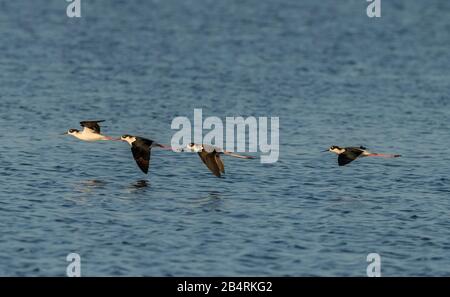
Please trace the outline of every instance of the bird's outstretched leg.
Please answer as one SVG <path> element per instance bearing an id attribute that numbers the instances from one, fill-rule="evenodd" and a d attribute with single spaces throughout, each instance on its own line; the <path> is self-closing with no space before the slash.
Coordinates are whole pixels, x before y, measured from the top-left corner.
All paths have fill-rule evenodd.
<path id="1" fill-rule="evenodd" d="M 247 159 L 254 159 L 257 157 L 251 156 L 247 156 L 236 154 L 226 151 L 222 152 L 226 155 L 227 155 L 238 158 Z"/>
<path id="2" fill-rule="evenodd" d="M 369 157 L 377 157 L 394 158 L 401 157 L 401 155 L 395 154 L 382 154 L 373 153 L 366 155 Z"/>
<path id="3" fill-rule="evenodd" d="M 105 136 L 104 139 L 104 140 L 111 141 L 121 141 L 121 139 L 119 138 L 114 138 L 109 136 Z"/>
<path id="4" fill-rule="evenodd" d="M 161 144 L 155 144 L 155 145 L 164 150 L 169 150 L 177 152 L 176 150 L 175 150 L 170 146 L 165 145 Z"/>

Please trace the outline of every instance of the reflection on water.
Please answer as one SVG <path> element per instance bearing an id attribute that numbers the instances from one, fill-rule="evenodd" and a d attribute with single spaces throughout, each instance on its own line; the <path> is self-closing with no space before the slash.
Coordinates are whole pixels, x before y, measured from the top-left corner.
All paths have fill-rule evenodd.
<path id="1" fill-rule="evenodd" d="M 132 184 L 132 187 L 137 188 L 135 189 L 145 188 L 150 186 L 150 183 L 146 180 L 138 180 L 138 181 Z"/>
<path id="2" fill-rule="evenodd" d="M 204 207 L 208 209 L 209 210 L 215 210 L 220 209 L 224 199 L 223 198 L 220 192 L 215 191 L 211 191 L 205 197 L 201 197 L 197 200 L 194 201 L 194 204 L 199 207 Z"/>
<path id="3" fill-rule="evenodd" d="M 77 204 L 83 204 L 89 201 L 91 197 L 93 197 L 98 194 L 99 191 L 105 191 L 107 188 L 108 182 L 102 180 L 96 179 L 89 179 L 85 180 L 78 181 L 73 184 L 73 191 L 66 193 L 68 194 L 63 196 L 66 200 L 71 201 Z"/>
<path id="4" fill-rule="evenodd" d="M 84 193 L 89 193 L 95 190 L 96 189 L 104 189 L 105 187 L 108 183 L 102 180 L 94 179 L 88 179 L 90 180 L 85 180 L 81 181 L 74 186 L 75 191 L 81 192 Z"/>
<path id="5" fill-rule="evenodd" d="M 128 192 L 131 193 L 144 191 L 150 187 L 150 182 L 146 180 L 138 180 L 138 181 L 131 183 L 128 187 Z"/>

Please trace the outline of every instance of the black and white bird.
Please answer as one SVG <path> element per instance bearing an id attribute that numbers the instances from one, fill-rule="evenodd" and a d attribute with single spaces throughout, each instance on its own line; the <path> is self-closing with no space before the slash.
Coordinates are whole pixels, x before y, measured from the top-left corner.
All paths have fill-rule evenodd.
<path id="1" fill-rule="evenodd" d="M 70 129 L 65 133 L 63 134 L 67 135 L 71 135 L 81 140 L 86 141 L 93 142 L 91 141 L 112 140 L 118 140 L 111 137 L 107 136 L 101 134 L 101 129 L 99 123 L 104 122 L 104 120 L 98 120 L 96 121 L 84 121 L 80 122 L 80 125 L 85 128 L 81 131 L 80 131 L 76 129 Z"/>
<path id="2" fill-rule="evenodd" d="M 134 158 L 139 168 L 147 175 L 149 167 L 150 162 L 151 150 L 154 147 L 159 147 L 165 149 L 171 149 L 171 148 L 161 144 L 156 143 L 155 141 L 137 136 L 127 135 L 123 135 L 121 138 L 122 141 L 125 141 L 131 145 L 131 150 Z"/>
<path id="3" fill-rule="evenodd" d="M 191 143 L 182 151 L 197 152 L 200 158 L 207 167 L 215 176 L 220 177 L 225 173 L 224 165 L 223 161 L 220 157 L 221 154 L 223 154 L 238 158 L 247 159 L 253 159 L 256 157 L 250 156 L 245 156 L 225 151 L 219 148 L 208 145 L 202 145 Z"/>
<path id="4" fill-rule="evenodd" d="M 332 146 L 328 149 L 323 152 L 332 152 L 338 154 L 338 162 L 339 166 L 344 166 L 350 163 L 358 158 L 365 157 L 377 157 L 394 158 L 401 157 L 401 155 L 393 154 L 381 154 L 373 153 L 369 152 L 366 148 L 362 146 L 358 147 L 344 147 L 344 148 L 337 146 Z"/>

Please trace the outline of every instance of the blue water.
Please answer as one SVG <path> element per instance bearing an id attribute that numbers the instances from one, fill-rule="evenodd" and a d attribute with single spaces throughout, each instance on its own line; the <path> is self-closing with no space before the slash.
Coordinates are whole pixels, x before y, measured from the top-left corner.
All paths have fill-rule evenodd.
<path id="1" fill-rule="evenodd" d="M 136 1 L 82 0 L 82 19 L 68 19 L 65 13 L 67 2 L 62 0 L 0 0 L 0 276 L 65 276 L 68 253 L 80 253 L 82 276 L 280 276 L 365 276 L 368 253 L 380 253 L 383 276 L 450 276 L 450 142 L 449 135 L 450 105 L 450 3 L 446 1 L 382 1 L 382 18 L 368 19 L 365 0 L 336 1 L 332 0 L 168 0 Z M 226 177 L 218 180 L 205 168 L 196 155 L 154 150 L 149 176 L 142 174 L 134 164 L 128 144 L 115 142 L 87 143 L 59 135 L 69 128 L 77 128 L 81 119 L 106 119 L 104 131 L 108 135 L 137 134 L 168 144 L 174 132 L 169 127 L 174 116 L 193 117 L 193 108 L 203 108 L 204 116 L 280 116 L 280 162 L 269 165 L 258 162 L 225 157 Z M 365 145 L 375 152 L 403 154 L 402 159 L 364 159 L 338 168 L 334 154 L 319 152 L 332 145 Z"/>

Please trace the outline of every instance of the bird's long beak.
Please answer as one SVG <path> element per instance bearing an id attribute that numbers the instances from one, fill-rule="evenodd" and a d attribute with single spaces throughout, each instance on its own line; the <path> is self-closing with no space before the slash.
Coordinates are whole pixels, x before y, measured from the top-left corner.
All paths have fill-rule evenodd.
<path id="1" fill-rule="evenodd" d="M 321 151 L 324 152 L 329 152 L 328 148 L 327 150 Z"/>
<path id="2" fill-rule="evenodd" d="M 66 133 L 62 133 L 61 135 L 68 135 L 68 132 L 64 132 Z"/>

